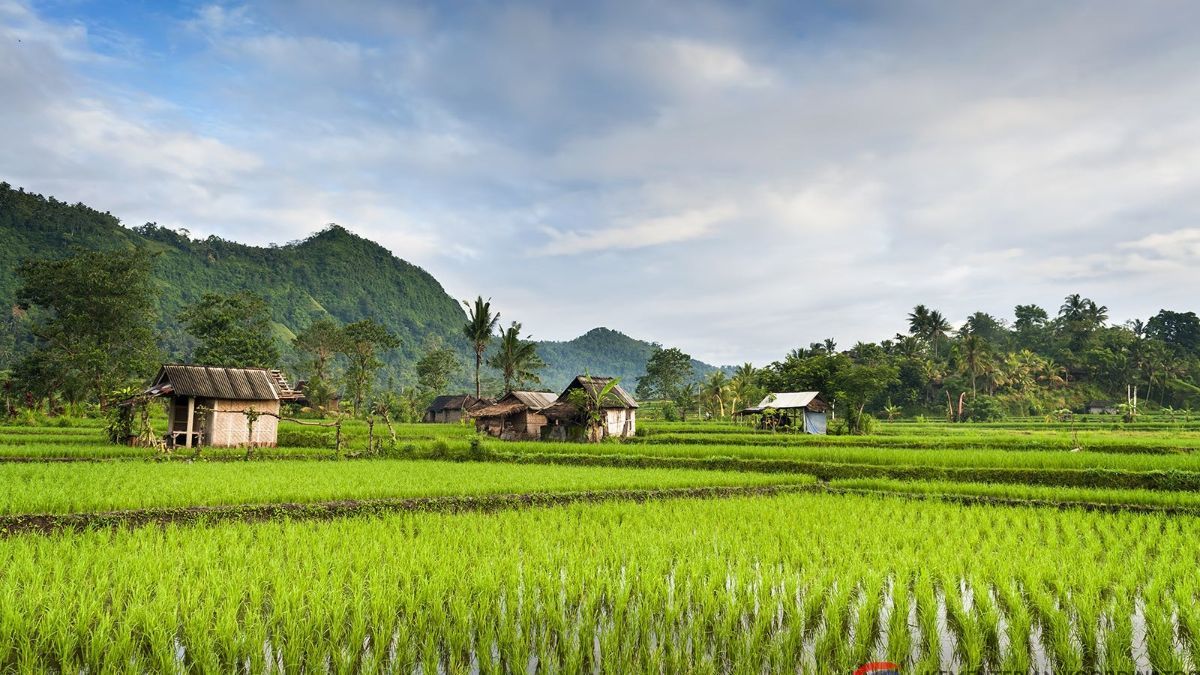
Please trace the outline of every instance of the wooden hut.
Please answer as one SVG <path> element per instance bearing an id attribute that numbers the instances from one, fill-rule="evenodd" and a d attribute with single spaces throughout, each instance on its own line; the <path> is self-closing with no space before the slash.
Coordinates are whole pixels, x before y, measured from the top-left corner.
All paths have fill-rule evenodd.
<path id="1" fill-rule="evenodd" d="M 460 421 L 471 413 L 492 404 L 491 399 L 477 398 L 473 395 L 463 394 L 461 395 L 445 395 L 436 397 L 425 412 L 422 421 L 428 423 L 456 423 Z"/>
<path id="2" fill-rule="evenodd" d="M 760 419 L 760 425 L 769 423 L 810 434 L 821 435 L 826 434 L 826 411 L 830 408 L 818 392 L 785 392 L 781 393 L 770 393 L 756 406 L 749 407 L 738 412 L 738 416 L 761 415 L 769 409 L 775 411 L 778 417 L 773 420 Z"/>
<path id="3" fill-rule="evenodd" d="M 477 430 L 505 440 L 536 440 L 540 438 L 542 427 L 548 422 L 542 411 L 555 403 L 556 395 L 550 392 L 512 391 L 494 403 L 470 412 L 469 415 L 475 419 Z"/>
<path id="4" fill-rule="evenodd" d="M 296 397 L 278 371 L 255 368 L 232 368 L 197 365 L 166 364 L 162 366 L 146 394 L 150 396 L 161 396 L 169 398 L 167 444 L 173 446 L 193 447 L 198 446 L 233 447 L 243 445 L 276 446 L 280 401 Z M 249 410 L 266 413 L 255 420 L 251 438 L 247 415 L 243 412 Z"/>
<path id="5" fill-rule="evenodd" d="M 582 412 L 572 401 L 572 391 L 583 390 L 593 398 L 613 380 L 609 377 L 591 377 L 582 375 L 576 377 L 559 396 L 555 404 L 542 412 L 547 419 L 547 426 L 543 429 L 542 438 L 557 440 L 583 440 L 588 432 L 587 421 Z M 632 437 L 636 431 L 636 411 L 639 406 L 635 399 L 619 385 L 615 385 L 599 403 L 603 419 L 597 431 L 599 437 L 590 440 L 599 440 L 609 437 L 625 438 Z"/>

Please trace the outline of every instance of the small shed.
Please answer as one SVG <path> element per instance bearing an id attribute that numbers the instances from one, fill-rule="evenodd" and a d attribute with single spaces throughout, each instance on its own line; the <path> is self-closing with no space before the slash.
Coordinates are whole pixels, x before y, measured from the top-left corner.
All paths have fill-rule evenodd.
<path id="1" fill-rule="evenodd" d="M 826 414 L 829 407 L 826 401 L 820 396 L 819 392 L 792 392 L 770 393 L 757 405 L 739 411 L 738 415 L 760 415 L 768 409 L 776 410 L 780 415 L 778 422 L 780 426 L 789 427 L 809 434 L 824 435 L 827 427 Z"/>
<path id="2" fill-rule="evenodd" d="M 1117 405 L 1110 401 L 1089 401 L 1084 408 L 1084 413 L 1091 415 L 1116 415 L 1118 412 Z"/>
<path id="3" fill-rule="evenodd" d="M 484 406 L 468 413 L 475 421 L 477 430 L 505 440 L 536 440 L 540 438 L 542 427 L 548 422 L 542 411 L 554 404 L 557 399 L 553 392 L 511 391 L 493 404 Z"/>
<path id="4" fill-rule="evenodd" d="M 444 395 L 436 397 L 426 410 L 422 421 L 428 423 L 457 423 L 472 412 L 483 408 L 492 403 L 489 399 L 480 398 L 467 394 L 459 395 Z"/>
<path id="5" fill-rule="evenodd" d="M 269 370 L 258 368 L 237 368 L 194 365 L 168 364 L 161 367 L 146 395 L 168 397 L 167 445 L 190 447 L 200 446 L 233 447 L 242 445 L 275 446 L 277 441 L 278 419 L 281 399 L 292 394 L 282 379 Z M 266 413 L 255 421 L 251 438 L 247 416 L 243 412 L 249 410 Z"/>
<path id="6" fill-rule="evenodd" d="M 586 421 L 581 412 L 570 400 L 572 391 L 584 390 L 593 398 L 614 379 L 610 377 L 577 376 L 559 396 L 555 404 L 543 412 L 549 422 L 543 433 L 543 438 L 565 440 L 583 436 L 586 431 Z M 628 438 L 636 434 L 636 411 L 639 406 L 635 399 L 618 384 L 613 387 L 599 404 L 604 418 L 599 431 L 601 439 L 607 437 Z"/>

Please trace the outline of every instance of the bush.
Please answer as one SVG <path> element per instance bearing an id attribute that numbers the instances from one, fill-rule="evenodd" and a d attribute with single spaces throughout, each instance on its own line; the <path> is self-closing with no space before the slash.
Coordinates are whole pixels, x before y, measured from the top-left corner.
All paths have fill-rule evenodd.
<path id="1" fill-rule="evenodd" d="M 996 421 L 1004 418 L 1004 413 L 1001 404 L 992 396 L 980 395 L 967 401 L 964 410 L 963 419 L 967 421 L 982 422 Z"/>
<path id="2" fill-rule="evenodd" d="M 665 402 L 661 409 L 662 415 L 664 420 L 670 422 L 674 422 L 679 420 L 679 415 L 678 410 L 673 402 Z"/>

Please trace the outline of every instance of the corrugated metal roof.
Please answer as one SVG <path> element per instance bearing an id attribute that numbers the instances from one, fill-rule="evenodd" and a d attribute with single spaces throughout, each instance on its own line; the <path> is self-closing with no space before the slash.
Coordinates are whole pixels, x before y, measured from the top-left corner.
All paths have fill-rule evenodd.
<path id="1" fill-rule="evenodd" d="M 234 368 L 192 365 L 167 364 L 162 367 L 154 383 L 155 387 L 165 384 L 171 385 L 175 396 L 190 396 L 228 400 L 279 400 L 279 393 L 268 370 L 256 368 Z"/>
<path id="2" fill-rule="evenodd" d="M 548 407 L 554 403 L 557 399 L 556 393 L 548 392 L 518 391 L 513 391 L 509 394 L 516 398 L 533 410 L 540 410 Z"/>
<path id="3" fill-rule="evenodd" d="M 760 410 L 767 408 L 781 409 L 802 408 L 806 407 L 818 396 L 819 392 L 796 392 L 774 393 L 769 394 L 755 407 Z"/>

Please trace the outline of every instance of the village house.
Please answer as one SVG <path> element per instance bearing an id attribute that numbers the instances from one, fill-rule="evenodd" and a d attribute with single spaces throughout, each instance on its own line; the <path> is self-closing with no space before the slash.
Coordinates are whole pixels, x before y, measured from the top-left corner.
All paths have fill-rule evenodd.
<path id="1" fill-rule="evenodd" d="M 555 403 L 558 398 L 551 392 L 512 391 L 494 403 L 470 412 L 470 416 L 474 418 L 477 430 L 505 440 L 538 440 L 541 436 L 542 427 L 548 423 L 543 411 Z"/>
<path id="2" fill-rule="evenodd" d="M 572 391 L 582 391 L 593 400 L 614 378 L 607 377 L 577 376 L 559 396 L 555 404 L 542 412 L 548 420 L 541 437 L 548 440 L 584 440 L 589 432 L 587 421 L 582 411 L 572 401 Z M 639 404 L 619 384 L 614 386 L 600 402 L 601 423 L 592 433 L 599 435 L 589 440 L 601 440 L 608 437 L 630 438 L 636 433 L 636 411 Z"/>
<path id="3" fill-rule="evenodd" d="M 149 397 L 166 397 L 168 401 L 168 429 L 165 438 L 169 446 L 182 447 L 212 446 L 217 447 L 233 447 L 248 445 L 272 447 L 276 445 L 281 401 L 294 400 L 298 395 L 292 391 L 281 372 L 258 368 L 236 368 L 193 365 L 168 364 L 162 366 L 145 395 Z M 264 413 L 254 421 L 252 437 L 245 410 Z"/>
<path id="4" fill-rule="evenodd" d="M 830 408 L 818 392 L 785 392 L 768 394 L 759 404 L 739 411 L 737 416 L 760 415 L 759 425 L 788 428 L 809 434 L 822 435 L 827 431 L 826 411 Z M 772 419 L 764 415 L 767 410 L 775 411 L 775 415 Z"/>
<path id="5" fill-rule="evenodd" d="M 428 423 L 457 423 L 470 414 L 493 403 L 490 399 L 480 398 L 467 394 L 461 395 L 444 395 L 436 397 L 425 411 L 422 421 Z"/>

